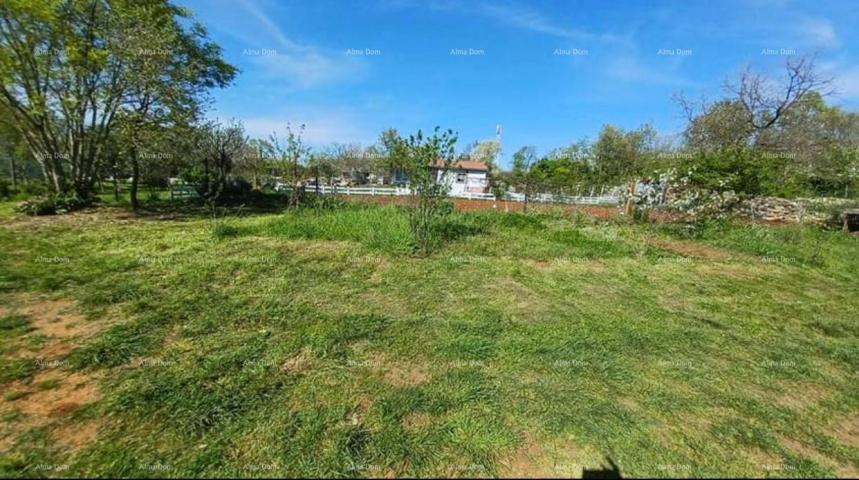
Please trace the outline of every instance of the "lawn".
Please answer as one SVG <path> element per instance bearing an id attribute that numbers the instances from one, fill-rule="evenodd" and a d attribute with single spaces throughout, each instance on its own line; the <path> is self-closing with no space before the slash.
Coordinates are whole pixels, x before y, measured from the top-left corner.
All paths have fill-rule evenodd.
<path id="1" fill-rule="evenodd" d="M 22 218 L 0 204 L 0 384 L 0 476 L 459 476 L 581 476 L 585 470 L 614 468 L 623 476 L 856 477 L 859 470 L 859 238 L 809 227 L 714 222 L 700 225 L 636 224 L 558 213 L 454 213 L 440 228 L 443 241 L 429 258 L 412 256 L 407 218 L 399 207 L 349 205 L 266 214 L 132 215 L 117 207 L 57 217 Z"/>

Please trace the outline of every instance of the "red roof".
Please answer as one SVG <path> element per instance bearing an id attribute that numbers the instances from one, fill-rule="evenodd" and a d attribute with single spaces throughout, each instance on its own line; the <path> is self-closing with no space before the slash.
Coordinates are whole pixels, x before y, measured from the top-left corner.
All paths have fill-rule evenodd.
<path id="1" fill-rule="evenodd" d="M 449 163 L 451 164 L 447 168 L 444 161 L 438 160 L 432 167 L 443 169 L 441 168 L 446 168 L 468 170 L 488 171 L 488 168 L 486 164 L 482 162 L 470 160 L 461 160 Z"/>

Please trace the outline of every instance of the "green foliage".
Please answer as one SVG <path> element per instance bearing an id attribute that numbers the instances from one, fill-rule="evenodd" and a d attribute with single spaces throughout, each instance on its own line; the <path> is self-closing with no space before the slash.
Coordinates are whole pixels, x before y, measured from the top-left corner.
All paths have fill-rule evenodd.
<path id="1" fill-rule="evenodd" d="M 221 48 L 207 40 L 205 30 L 190 18 L 187 11 L 165 0 L 138 2 L 88 1 L 0 2 L 0 15 L 5 21 L 0 24 L 0 84 L 4 90 L 0 100 L 3 112 L 12 115 L 13 122 L 42 169 L 52 194 L 76 193 L 80 198 L 92 197 L 98 167 L 102 165 L 101 157 L 118 135 L 126 138 L 126 146 L 131 152 L 140 142 L 135 136 L 121 134 L 141 131 L 150 124 L 163 124 L 169 115 L 171 126 L 187 123 L 199 113 L 200 100 L 207 89 L 226 86 L 237 71 L 221 58 Z"/>
<path id="2" fill-rule="evenodd" d="M 69 194 L 57 195 L 51 195 L 43 197 L 38 197 L 26 200 L 17 205 L 16 209 L 18 212 L 36 216 L 48 215 L 63 214 L 91 206 L 93 203 L 93 198 L 80 198 L 74 193 Z"/>
<path id="3" fill-rule="evenodd" d="M 439 172 L 449 168 L 454 156 L 457 137 L 451 129 L 443 132 L 437 126 L 431 136 L 425 137 L 422 131 L 408 137 L 394 139 L 390 160 L 391 167 L 403 170 L 409 177 L 409 182 L 412 193 L 412 202 L 409 209 L 409 223 L 415 243 L 415 250 L 421 254 L 429 254 L 437 245 L 439 240 L 436 234 L 441 220 L 450 210 L 445 201 L 450 186 L 439 179 Z"/>

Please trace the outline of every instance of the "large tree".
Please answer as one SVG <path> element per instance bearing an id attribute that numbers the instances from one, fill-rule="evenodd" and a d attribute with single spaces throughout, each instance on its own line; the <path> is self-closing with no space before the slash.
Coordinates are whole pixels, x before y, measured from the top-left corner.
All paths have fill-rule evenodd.
<path id="1" fill-rule="evenodd" d="M 231 79 L 236 70 L 221 59 L 219 47 L 206 40 L 206 31 L 198 24 L 188 24 L 189 12 L 164 0 L 4 0 L 0 5 L 0 102 L 12 112 L 19 130 L 41 166 L 51 190 L 56 193 L 73 192 L 84 198 L 91 196 L 99 162 L 120 118 L 130 122 L 141 122 L 153 109 L 181 105 L 188 106 L 192 97 L 206 88 L 223 85 Z"/>

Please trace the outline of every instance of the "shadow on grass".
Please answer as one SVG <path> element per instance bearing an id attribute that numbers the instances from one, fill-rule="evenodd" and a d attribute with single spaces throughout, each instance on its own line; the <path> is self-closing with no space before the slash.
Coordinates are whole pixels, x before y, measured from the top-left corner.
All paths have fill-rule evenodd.
<path id="1" fill-rule="evenodd" d="M 582 469 L 582 479 L 619 479 L 623 478 L 619 468 L 611 458 L 607 456 L 605 460 L 609 463 L 610 469 L 603 465 L 603 468 L 597 469 Z"/>

